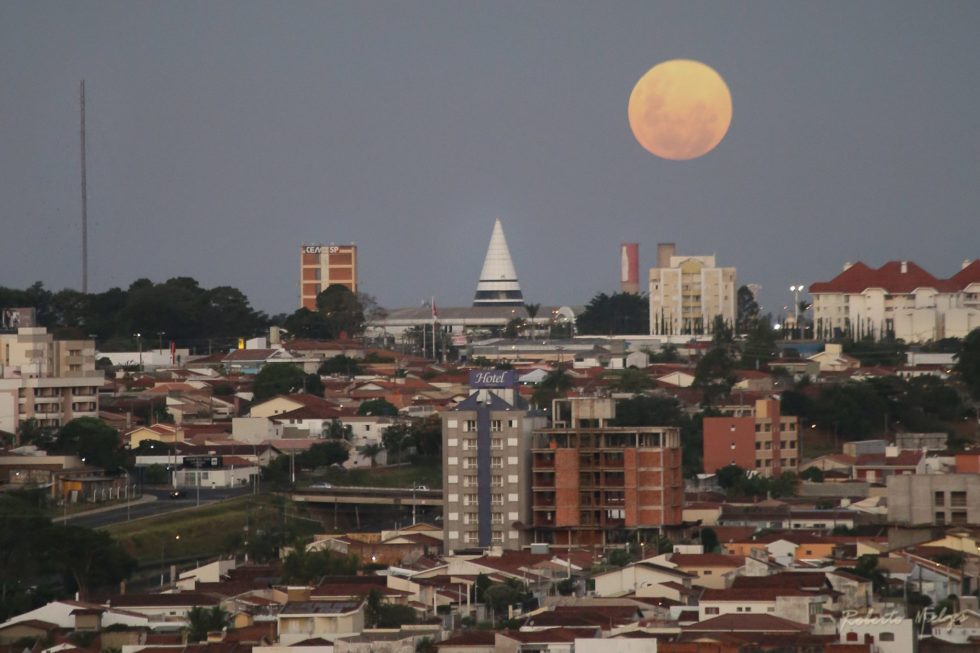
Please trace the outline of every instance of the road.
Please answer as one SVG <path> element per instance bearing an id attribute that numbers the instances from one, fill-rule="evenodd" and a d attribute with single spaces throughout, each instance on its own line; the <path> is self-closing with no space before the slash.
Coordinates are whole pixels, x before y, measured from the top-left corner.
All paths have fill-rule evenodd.
<path id="1" fill-rule="evenodd" d="M 143 496 L 153 496 L 157 499 L 131 504 L 127 513 L 127 505 L 121 505 L 108 510 L 68 517 L 67 524 L 93 528 L 101 528 L 132 519 L 161 515 L 192 507 L 198 505 L 197 490 L 189 489 L 184 497 L 174 499 L 169 497 L 169 490 L 154 490 L 146 489 Z M 229 489 L 200 489 L 200 504 L 203 505 L 249 494 L 253 490 L 249 487 Z"/>

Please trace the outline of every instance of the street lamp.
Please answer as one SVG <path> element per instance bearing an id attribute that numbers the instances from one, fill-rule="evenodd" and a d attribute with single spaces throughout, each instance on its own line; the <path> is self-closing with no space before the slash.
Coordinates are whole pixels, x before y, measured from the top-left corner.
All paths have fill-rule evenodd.
<path id="1" fill-rule="evenodd" d="M 160 587 L 164 587 L 165 573 L 165 546 L 167 541 L 167 537 L 161 538 L 161 568 L 160 583 Z M 175 534 L 174 541 L 176 542 L 180 540 L 180 534 Z"/>
<path id="2" fill-rule="evenodd" d="M 794 326 L 799 330 L 799 293 L 804 291 L 805 287 L 801 284 L 790 286 L 790 291 L 794 293 Z M 801 333 L 800 337 L 802 337 L 802 331 Z"/>
<path id="3" fill-rule="evenodd" d="M 142 345 L 142 336 L 141 332 L 138 332 L 133 335 L 137 338 L 139 355 L 139 371 L 142 372 L 143 370 Z"/>

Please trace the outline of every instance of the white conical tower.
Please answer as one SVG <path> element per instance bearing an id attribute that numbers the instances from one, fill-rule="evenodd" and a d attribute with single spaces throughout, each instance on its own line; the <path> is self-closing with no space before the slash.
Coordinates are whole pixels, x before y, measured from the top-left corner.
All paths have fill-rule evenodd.
<path id="1" fill-rule="evenodd" d="M 473 302 L 473 306 L 498 306 L 511 307 L 524 305 L 523 297 L 513 262 L 511 258 L 500 220 L 496 219 Z"/>

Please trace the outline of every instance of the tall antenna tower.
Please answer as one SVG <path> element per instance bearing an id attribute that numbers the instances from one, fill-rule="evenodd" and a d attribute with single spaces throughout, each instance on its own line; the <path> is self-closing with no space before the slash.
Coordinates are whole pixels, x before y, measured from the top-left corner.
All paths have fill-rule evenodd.
<path id="1" fill-rule="evenodd" d="M 80 153 L 81 175 L 81 197 L 82 219 L 82 294 L 88 294 L 88 259 L 87 190 L 86 158 L 86 126 L 85 103 L 85 83 L 83 79 L 80 84 Z"/>

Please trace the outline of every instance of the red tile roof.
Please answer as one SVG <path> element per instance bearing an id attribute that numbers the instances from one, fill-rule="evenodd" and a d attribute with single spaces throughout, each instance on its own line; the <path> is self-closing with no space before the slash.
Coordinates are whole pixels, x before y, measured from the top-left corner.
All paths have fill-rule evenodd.
<path id="1" fill-rule="evenodd" d="M 952 284 L 947 281 L 936 278 L 913 262 L 904 262 L 907 271 L 902 272 L 903 261 L 891 261 L 876 269 L 871 268 L 859 261 L 829 281 L 812 283 L 809 289 L 810 294 L 827 293 L 860 293 L 870 288 L 879 288 L 891 293 L 909 293 L 918 288 L 933 288 L 939 291 L 946 292 L 953 290 Z"/>
<path id="2" fill-rule="evenodd" d="M 973 283 L 980 283 L 980 259 L 975 259 L 947 280 L 952 286 L 958 290 L 962 290 Z"/>
<path id="3" fill-rule="evenodd" d="M 673 553 L 668 560 L 679 567 L 739 567 L 743 566 L 745 562 L 745 557 L 739 556 L 711 553 L 696 554 Z"/>
<path id="4" fill-rule="evenodd" d="M 809 631 L 809 626 L 766 614 L 743 614 L 728 614 L 708 619 L 684 628 L 685 632 L 697 631 L 704 632 L 758 632 L 762 633 L 791 632 L 801 633 Z"/>

